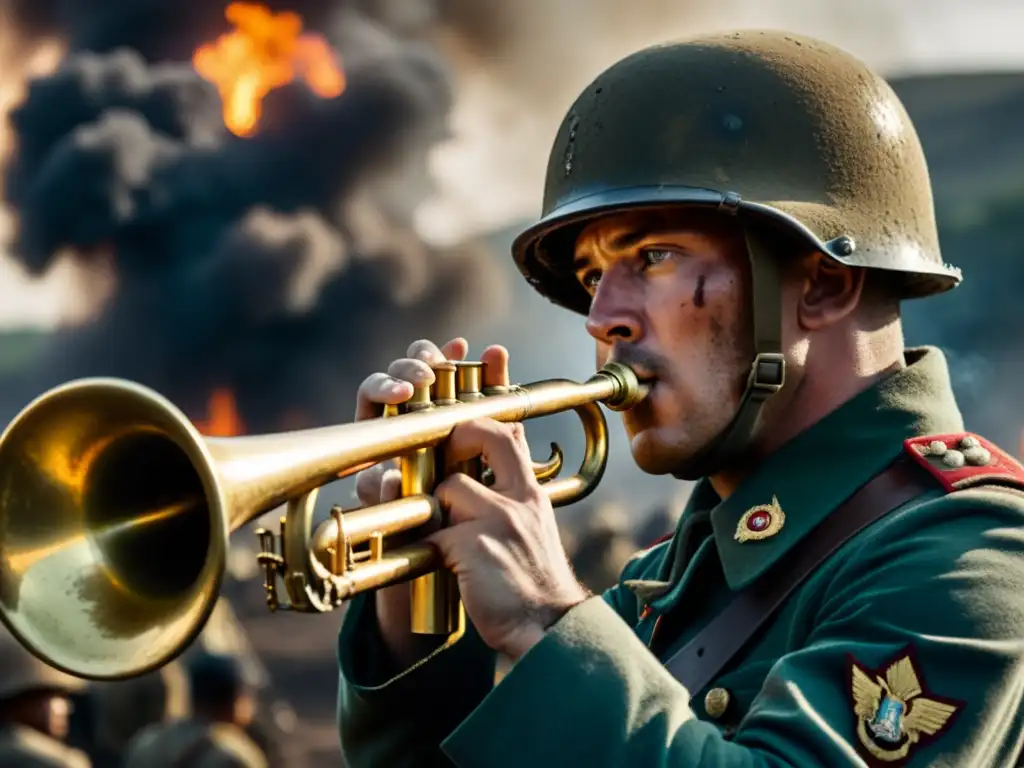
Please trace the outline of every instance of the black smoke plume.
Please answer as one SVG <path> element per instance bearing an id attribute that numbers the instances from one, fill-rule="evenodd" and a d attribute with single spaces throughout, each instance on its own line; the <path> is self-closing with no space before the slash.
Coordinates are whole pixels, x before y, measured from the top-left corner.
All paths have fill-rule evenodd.
<path id="1" fill-rule="evenodd" d="M 272 9 L 298 11 L 309 29 L 325 35 L 339 53 L 348 84 L 341 97 L 321 100 L 299 83 L 273 92 L 265 101 L 260 131 L 250 139 L 235 138 L 223 125 L 219 95 L 194 72 L 189 58 L 197 46 L 226 30 L 222 6 L 206 2 L 97 1 L 9 4 L 28 35 L 56 35 L 69 42 L 68 55 L 54 74 L 30 83 L 26 98 L 8 117 L 17 148 L 4 170 L 4 200 L 18 216 L 11 252 L 33 275 L 45 272 L 59 255 L 70 253 L 94 270 L 113 272 L 114 292 L 93 322 L 54 334 L 42 364 L 5 386 L 4 409 L 18 408 L 41 389 L 81 375 L 125 376 L 159 389 L 191 414 L 201 414 L 212 388 L 231 388 L 250 430 L 279 430 L 282 418 L 311 424 L 350 419 L 353 388 L 364 375 L 404 352 L 411 335 L 443 338 L 465 329 L 465 321 L 499 305 L 501 286 L 487 249 L 476 243 L 442 251 L 430 247 L 414 234 L 412 212 L 432 191 L 427 159 L 429 150 L 447 136 L 446 121 L 452 102 L 448 71 L 427 46 L 402 39 L 352 8 L 313 0 L 267 3 Z"/>

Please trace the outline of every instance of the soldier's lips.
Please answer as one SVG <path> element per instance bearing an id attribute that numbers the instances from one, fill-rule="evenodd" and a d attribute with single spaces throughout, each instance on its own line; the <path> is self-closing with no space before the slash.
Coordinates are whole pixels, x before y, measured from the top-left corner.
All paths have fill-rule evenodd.
<path id="1" fill-rule="evenodd" d="M 646 414 L 651 411 L 654 394 L 659 385 L 659 379 L 653 375 L 644 375 L 637 373 L 638 380 L 644 393 L 644 397 L 628 411 L 637 415 Z"/>

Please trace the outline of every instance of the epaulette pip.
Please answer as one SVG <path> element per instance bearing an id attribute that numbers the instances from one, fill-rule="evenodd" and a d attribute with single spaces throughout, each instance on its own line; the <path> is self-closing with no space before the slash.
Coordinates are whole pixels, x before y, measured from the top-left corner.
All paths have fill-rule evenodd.
<path id="1" fill-rule="evenodd" d="M 927 470 L 950 492 L 980 485 L 1002 485 L 1024 489 L 1024 465 L 990 441 L 972 433 L 955 433 L 912 438 L 904 442 L 905 451 L 921 466 Z"/>

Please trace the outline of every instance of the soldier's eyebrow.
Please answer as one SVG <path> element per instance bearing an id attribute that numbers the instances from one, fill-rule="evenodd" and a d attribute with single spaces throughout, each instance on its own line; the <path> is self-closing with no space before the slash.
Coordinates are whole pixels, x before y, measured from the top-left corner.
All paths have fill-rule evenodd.
<path id="1" fill-rule="evenodd" d="M 655 232 L 648 228 L 644 228 L 625 231 L 611 238 L 607 245 L 610 250 L 617 251 L 626 250 L 634 246 Z"/>
<path id="2" fill-rule="evenodd" d="M 659 220 L 646 222 L 633 228 L 605 237 L 597 234 L 597 246 L 602 252 L 613 253 L 629 250 L 644 240 L 660 233 L 676 229 Z M 572 270 L 579 271 L 592 264 L 591 249 L 594 244 L 592 240 L 587 240 L 578 252 L 572 263 Z"/>

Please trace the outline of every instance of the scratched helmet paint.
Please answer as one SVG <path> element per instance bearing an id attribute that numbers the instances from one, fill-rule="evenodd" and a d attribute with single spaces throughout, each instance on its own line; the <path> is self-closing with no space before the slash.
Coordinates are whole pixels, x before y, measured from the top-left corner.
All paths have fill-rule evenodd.
<path id="1" fill-rule="evenodd" d="M 784 226 L 811 246 L 848 265 L 892 271 L 899 294 L 906 299 L 943 292 L 960 283 L 960 271 L 941 260 L 927 165 L 915 129 L 898 98 L 884 80 L 847 53 L 819 41 L 774 31 L 743 31 L 648 48 L 617 62 L 586 88 L 568 112 L 558 132 L 548 164 L 541 220 L 517 237 L 512 251 L 520 271 L 540 293 L 563 307 L 586 314 L 591 299 L 567 267 L 576 235 L 590 218 L 616 209 L 681 204 L 720 208 L 747 220 L 768 219 Z"/>

